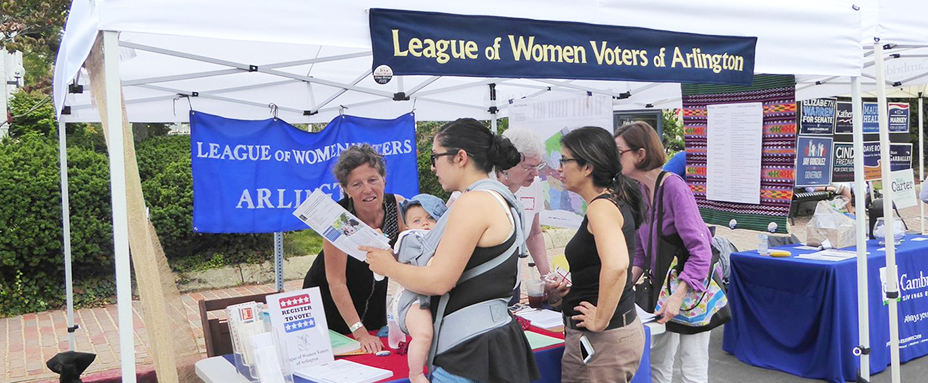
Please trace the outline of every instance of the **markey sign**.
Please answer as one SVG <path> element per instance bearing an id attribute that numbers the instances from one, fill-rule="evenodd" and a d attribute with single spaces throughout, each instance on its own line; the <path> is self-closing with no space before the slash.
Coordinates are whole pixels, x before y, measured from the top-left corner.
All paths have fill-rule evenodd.
<path id="1" fill-rule="evenodd" d="M 642 28 L 487 16 L 468 16 L 441 13 L 370 9 L 370 25 L 373 55 L 372 69 L 385 65 L 396 75 L 444 75 L 482 77 L 616 80 L 750 85 L 753 78 L 756 37 L 707 35 L 666 31 Z"/>

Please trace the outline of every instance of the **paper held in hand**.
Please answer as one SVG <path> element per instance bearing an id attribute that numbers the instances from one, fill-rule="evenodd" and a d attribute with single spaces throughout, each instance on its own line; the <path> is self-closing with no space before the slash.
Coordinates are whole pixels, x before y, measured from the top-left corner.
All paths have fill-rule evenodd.
<path id="1" fill-rule="evenodd" d="M 292 213 L 298 218 L 340 250 L 361 261 L 365 261 L 367 253 L 358 249 L 361 246 L 368 246 L 386 249 L 390 248 L 389 239 L 376 231 L 334 201 L 325 193 L 317 189 Z"/>

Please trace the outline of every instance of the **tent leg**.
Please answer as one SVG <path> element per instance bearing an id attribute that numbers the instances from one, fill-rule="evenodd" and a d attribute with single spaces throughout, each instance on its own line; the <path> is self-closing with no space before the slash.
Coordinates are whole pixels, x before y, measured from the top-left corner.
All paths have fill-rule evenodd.
<path id="1" fill-rule="evenodd" d="M 274 232 L 274 254 L 275 260 L 274 264 L 275 278 L 275 284 L 277 292 L 284 292 L 283 286 L 284 282 L 283 273 L 283 232 Z"/>
<path id="2" fill-rule="evenodd" d="M 870 377 L 869 364 L 870 345 L 869 326 L 868 283 L 868 272 L 866 244 L 867 238 L 867 221 L 865 203 L 864 159 L 862 155 L 863 151 L 862 107 L 859 77 L 852 77 L 853 138 L 854 154 L 854 191 L 856 218 L 857 278 L 858 288 L 857 292 L 858 304 L 859 344 L 856 348 L 854 354 L 860 356 L 857 382 L 869 382 Z"/>
<path id="3" fill-rule="evenodd" d="M 884 230 L 886 241 L 885 251 L 886 255 L 886 296 L 889 308 L 889 322 L 891 361 L 891 375 L 893 383 L 900 383 L 899 337 L 898 328 L 898 305 L 897 300 L 899 296 L 897 267 L 895 254 L 894 231 L 894 215 L 892 207 L 894 191 L 889 187 L 892 183 L 891 176 L 891 161 L 881 161 L 884 219 Z M 883 47 L 877 38 L 875 39 L 874 48 L 874 59 L 876 66 L 876 80 L 878 96 L 879 120 L 880 155 L 884 159 L 890 159 L 890 140 L 889 140 L 885 76 L 883 58 Z"/>
<path id="4" fill-rule="evenodd" d="M 496 84 L 492 82 L 489 86 L 490 107 L 488 111 L 491 115 L 491 129 L 494 133 L 498 134 L 502 133 L 499 130 L 497 118 L 497 110 L 498 112 L 496 93 Z"/>
<path id="5" fill-rule="evenodd" d="M 922 96 L 922 92 L 919 91 L 917 101 L 917 108 L 919 116 L 918 132 L 919 148 L 919 181 L 923 182 L 925 178 L 924 171 L 924 109 L 924 101 Z M 925 225 L 924 202 L 919 201 L 920 213 L 920 234 L 925 234 Z M 922 183 L 922 189 L 926 186 Z"/>
<path id="6" fill-rule="evenodd" d="M 75 340 L 74 332 L 76 328 L 74 324 L 73 311 L 73 290 L 72 286 L 71 253 L 70 218 L 67 163 L 66 134 L 66 123 L 59 121 L 58 127 L 59 157 L 61 199 L 63 234 L 63 243 L 65 274 L 65 279 L 67 310 L 68 338 L 70 351 L 75 351 Z"/>
<path id="7" fill-rule="evenodd" d="M 108 147 L 113 219 L 115 268 L 116 273 L 120 356 L 123 383 L 136 383 L 135 352 L 132 323 L 133 319 L 129 254 L 129 243 L 126 178 L 120 79 L 119 74 L 119 58 L 118 31 L 102 31 L 103 39 L 107 127 L 109 140 Z"/>

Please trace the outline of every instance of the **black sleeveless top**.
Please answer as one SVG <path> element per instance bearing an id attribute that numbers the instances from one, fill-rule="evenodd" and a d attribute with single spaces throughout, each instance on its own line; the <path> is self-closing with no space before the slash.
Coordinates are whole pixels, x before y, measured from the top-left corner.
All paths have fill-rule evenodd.
<path id="1" fill-rule="evenodd" d="M 570 267 L 572 286 L 570 290 L 563 300 L 563 311 L 568 317 L 579 314 L 573 309 L 583 301 L 597 305 L 599 290 L 599 281 L 602 263 L 596 247 L 595 238 L 587 229 L 588 220 L 585 215 L 580 227 L 574 236 L 565 247 L 565 256 Z M 626 281 L 617 307 L 608 328 L 614 328 L 622 325 L 622 314 L 634 309 L 634 297 L 632 275 L 632 262 L 635 251 L 635 236 L 636 232 L 634 223 L 633 210 L 626 203 L 616 203 L 624 219 L 622 230 L 627 246 L 629 261 Z M 607 198 L 605 194 L 594 199 Z"/>
<path id="2" fill-rule="evenodd" d="M 540 378 L 535 358 L 523 331 L 514 318 L 510 323 L 468 340 L 436 356 L 434 363 L 452 374 L 481 382 L 528 382 Z M 445 316 L 469 305 L 495 298 L 510 299 L 517 275 L 518 252 L 514 252 L 504 263 L 482 274 L 455 286 L 450 292 Z M 464 270 L 469 270 L 494 258 L 509 249 L 516 239 L 514 234 L 502 244 L 486 248 L 476 247 Z M 433 296 L 430 305 L 434 321 L 439 303 L 440 296 Z"/>
<path id="3" fill-rule="evenodd" d="M 346 284 L 354 306 L 365 327 L 370 331 L 375 331 L 386 325 L 386 299 L 388 283 L 388 278 L 378 282 L 374 280 L 373 275 L 367 264 L 347 255 L 346 271 Z M 304 278 L 303 288 L 320 287 L 323 304 L 329 329 L 344 334 L 350 334 L 349 326 L 341 316 L 331 294 L 325 272 L 324 252 L 320 251 Z M 380 228 L 390 239 L 390 245 L 393 246 L 397 239 L 399 231 L 396 197 L 392 194 L 385 193 L 383 200 L 384 218 Z M 353 214 L 357 214 L 349 198 L 345 197 L 337 203 Z"/>

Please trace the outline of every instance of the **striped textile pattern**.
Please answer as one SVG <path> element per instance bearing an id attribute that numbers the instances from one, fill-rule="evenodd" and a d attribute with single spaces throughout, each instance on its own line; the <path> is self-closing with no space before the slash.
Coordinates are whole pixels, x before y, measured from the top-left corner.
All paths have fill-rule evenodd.
<path id="1" fill-rule="evenodd" d="M 786 233 L 786 223 L 793 194 L 795 176 L 796 140 L 798 131 L 795 95 L 795 77 L 786 75 L 755 75 L 752 86 L 739 86 L 688 84 L 682 84 L 683 104 L 684 137 L 686 148 L 686 180 L 693 191 L 699 208 L 706 223 L 728 226 L 730 219 L 737 219 L 737 227 L 755 230 L 766 230 L 770 222 L 777 223 L 777 232 Z M 707 106 L 711 104 L 727 104 L 758 102 L 763 104 L 763 131 L 761 168 L 760 205 L 712 201 L 706 199 L 707 136 L 708 111 Z"/>

